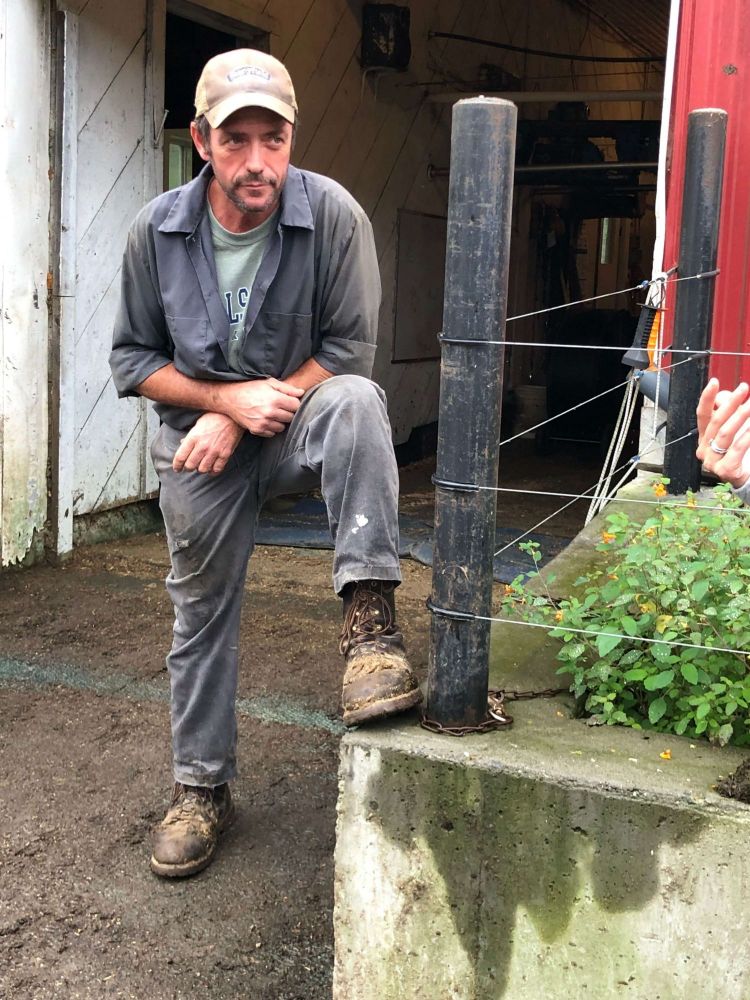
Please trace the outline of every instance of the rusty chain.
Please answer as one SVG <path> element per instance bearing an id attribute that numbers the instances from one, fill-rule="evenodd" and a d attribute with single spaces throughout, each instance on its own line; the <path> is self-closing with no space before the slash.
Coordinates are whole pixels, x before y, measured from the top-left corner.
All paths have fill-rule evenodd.
<path id="1" fill-rule="evenodd" d="M 502 728 L 509 728 L 513 723 L 513 717 L 505 711 L 505 703 L 510 701 L 527 700 L 545 697 L 553 697 L 568 691 L 567 687 L 544 689 L 540 691 L 529 690 L 525 691 L 511 691 L 503 689 L 492 689 L 488 691 L 488 717 L 482 722 L 475 726 L 446 726 L 434 720 L 430 719 L 423 713 L 420 722 L 421 726 L 431 732 L 458 737 L 489 732 Z"/>

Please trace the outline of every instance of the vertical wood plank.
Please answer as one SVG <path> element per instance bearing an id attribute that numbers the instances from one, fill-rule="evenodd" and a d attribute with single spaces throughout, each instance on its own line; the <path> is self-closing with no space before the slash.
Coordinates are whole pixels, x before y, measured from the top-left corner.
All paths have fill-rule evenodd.
<path id="1" fill-rule="evenodd" d="M 302 24 L 317 0 L 269 0 L 263 12 L 274 18 L 278 25 L 278 31 L 271 34 L 271 50 L 272 54 L 283 61 Z"/>
<path id="2" fill-rule="evenodd" d="M 4 114 L 0 126 L 0 202 L 2 206 L 3 234 L 0 249 L 0 438 L 0 563 L 5 566 L 23 559 L 32 548 L 44 526 L 47 504 L 48 393 L 47 378 L 48 345 L 47 280 L 49 253 L 50 180 L 49 175 L 50 42 L 47 6 L 12 0 L 0 5 L 0 69 L 2 73 Z"/>
<path id="3" fill-rule="evenodd" d="M 75 366 L 77 248 L 78 92 L 78 64 L 79 20 L 77 15 L 66 13 L 65 21 L 62 141 L 61 226 L 59 269 L 60 283 L 59 402 L 57 456 L 57 502 L 58 520 L 55 533 L 56 555 L 63 556 L 73 549 L 73 500 L 75 476 L 75 404 L 76 395 Z"/>

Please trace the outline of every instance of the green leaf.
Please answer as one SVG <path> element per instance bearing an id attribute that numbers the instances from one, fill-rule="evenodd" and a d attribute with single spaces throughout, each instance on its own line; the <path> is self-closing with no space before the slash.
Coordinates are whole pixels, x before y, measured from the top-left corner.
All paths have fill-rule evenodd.
<path id="1" fill-rule="evenodd" d="M 707 701 L 702 701 L 698 706 L 696 710 L 695 715 L 696 720 L 701 720 L 705 718 L 709 713 L 711 709 L 711 704 Z"/>
<path id="2" fill-rule="evenodd" d="M 622 676 L 625 681 L 636 681 L 643 680 L 647 675 L 647 670 L 639 667 L 640 668 L 633 668 L 629 670 Z"/>
<path id="3" fill-rule="evenodd" d="M 667 707 L 666 702 L 664 698 L 658 698 L 650 704 L 648 713 L 649 719 L 652 725 L 656 724 L 665 714 Z"/>
<path id="4" fill-rule="evenodd" d="M 622 640 L 620 636 L 608 633 L 604 633 L 597 636 L 596 641 L 597 651 L 600 657 L 604 657 L 615 648 L 619 645 Z"/>
<path id="5" fill-rule="evenodd" d="M 584 654 L 586 647 L 584 643 L 579 641 L 574 641 L 566 648 L 566 656 L 570 659 L 577 659 Z"/>
<path id="6" fill-rule="evenodd" d="M 638 635 L 638 631 L 639 631 L 637 622 L 631 616 L 623 616 L 621 623 L 624 631 L 630 636 Z"/>
<path id="7" fill-rule="evenodd" d="M 690 684 L 698 684 L 698 671 L 694 664 L 688 662 L 681 665 L 681 673 L 684 679 Z"/>
<path id="8" fill-rule="evenodd" d="M 652 654 L 654 659 L 659 662 L 668 662 L 672 654 L 672 647 L 667 643 L 656 643 L 652 645 Z"/>
<path id="9" fill-rule="evenodd" d="M 723 746 L 727 744 L 733 735 L 734 728 L 731 722 L 720 726 L 718 733 L 718 741 L 720 746 Z"/>
<path id="10" fill-rule="evenodd" d="M 650 691 L 659 690 L 668 687 L 674 679 L 675 674 L 675 670 L 664 670 L 657 674 L 647 677 L 644 682 L 644 687 Z"/>
<path id="11" fill-rule="evenodd" d="M 642 659 L 643 655 L 642 651 L 638 649 L 631 649 L 623 654 L 619 661 L 621 667 L 625 667 Z"/>

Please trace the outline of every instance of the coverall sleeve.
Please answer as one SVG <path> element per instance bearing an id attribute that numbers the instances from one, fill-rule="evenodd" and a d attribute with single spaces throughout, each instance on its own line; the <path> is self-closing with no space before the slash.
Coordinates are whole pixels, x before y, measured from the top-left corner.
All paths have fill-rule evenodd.
<path id="1" fill-rule="evenodd" d="M 172 361 L 174 353 L 173 344 L 167 328 L 156 276 L 156 261 L 148 237 L 147 215 L 144 211 L 135 221 L 129 234 L 121 271 L 121 296 L 115 322 L 112 350 L 109 359 L 114 384 L 120 397 L 140 395 L 135 388 L 152 374 Z"/>
<path id="2" fill-rule="evenodd" d="M 320 330 L 322 337 L 320 348 L 313 356 L 316 362 L 334 375 L 353 374 L 371 377 L 375 356 L 381 288 L 376 250 L 370 219 L 357 204 L 354 210 L 344 226 L 341 219 L 333 232 L 340 234 L 334 242 L 321 296 Z"/>

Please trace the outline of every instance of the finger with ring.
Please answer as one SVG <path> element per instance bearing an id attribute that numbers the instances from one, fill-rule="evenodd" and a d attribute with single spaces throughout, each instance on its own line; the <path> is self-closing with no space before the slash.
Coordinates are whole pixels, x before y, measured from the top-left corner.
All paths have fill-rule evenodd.
<path id="1" fill-rule="evenodd" d="M 710 450 L 719 455 L 724 455 L 728 453 L 729 448 L 723 448 L 716 444 L 713 438 L 709 442 L 709 446 Z"/>

